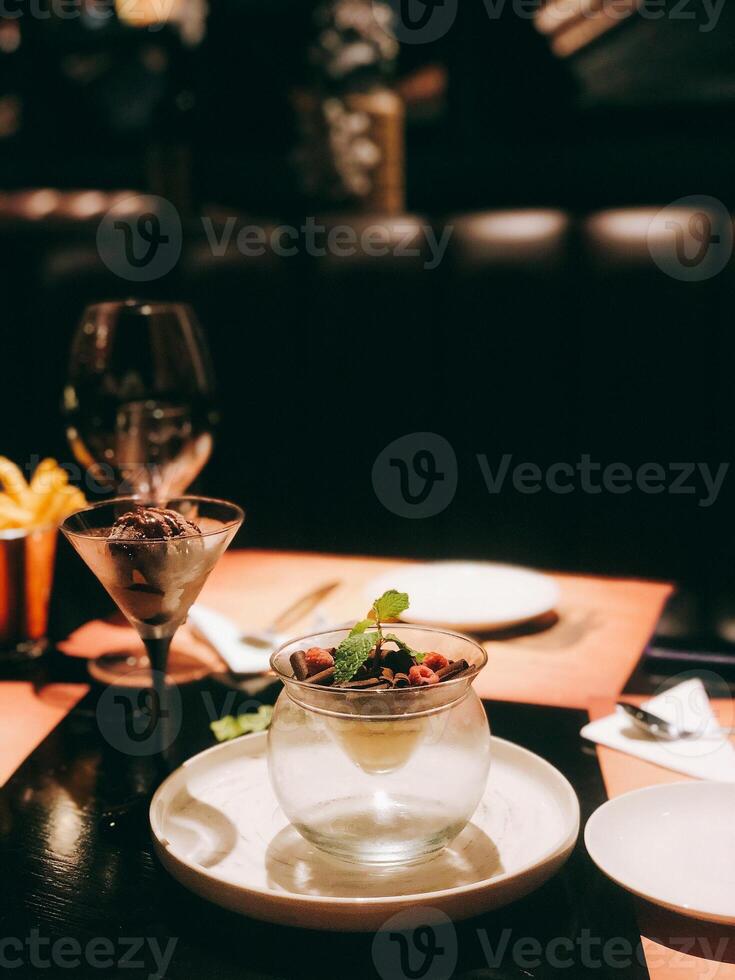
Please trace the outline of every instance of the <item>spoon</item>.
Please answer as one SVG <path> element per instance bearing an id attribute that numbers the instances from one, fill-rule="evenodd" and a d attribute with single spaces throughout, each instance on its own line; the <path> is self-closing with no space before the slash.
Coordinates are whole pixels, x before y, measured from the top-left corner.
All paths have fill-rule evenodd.
<path id="1" fill-rule="evenodd" d="M 721 737 L 735 733 L 735 728 L 731 727 L 708 730 L 692 730 L 681 727 L 639 706 L 624 702 L 617 702 L 618 706 L 629 716 L 635 726 L 650 735 L 661 740 L 668 741 L 699 737 Z"/>
<path id="2" fill-rule="evenodd" d="M 188 620 L 194 632 L 204 639 L 219 655 L 234 675 L 254 675 L 268 670 L 270 655 L 293 625 L 315 609 L 340 583 L 331 582 L 317 588 L 300 598 L 281 613 L 268 629 L 261 632 L 243 635 L 233 620 L 196 603 L 190 610 Z"/>
<path id="3" fill-rule="evenodd" d="M 267 629 L 259 633 L 240 635 L 240 642 L 248 646 L 263 649 L 274 649 L 280 635 L 288 630 L 312 611 L 330 594 L 340 585 L 340 581 L 333 581 L 318 587 L 312 591 L 298 599 L 282 612 L 278 616 Z"/>

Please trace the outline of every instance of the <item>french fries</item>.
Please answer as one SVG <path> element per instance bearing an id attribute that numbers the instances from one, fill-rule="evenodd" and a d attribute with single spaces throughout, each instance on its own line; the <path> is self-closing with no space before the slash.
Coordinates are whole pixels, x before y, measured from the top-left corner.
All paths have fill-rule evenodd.
<path id="1" fill-rule="evenodd" d="M 0 492 L 0 530 L 11 529 L 29 529 L 57 524 L 71 513 L 84 507 L 87 502 L 82 491 L 69 485 L 68 475 L 54 459 L 46 458 L 39 463 L 29 484 L 18 466 L 5 457 L 0 457 L 0 483 L 4 492 Z"/>

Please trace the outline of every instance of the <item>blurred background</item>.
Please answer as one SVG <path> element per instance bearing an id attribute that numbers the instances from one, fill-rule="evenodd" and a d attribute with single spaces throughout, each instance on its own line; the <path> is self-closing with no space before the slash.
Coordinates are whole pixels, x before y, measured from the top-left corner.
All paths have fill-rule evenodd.
<path id="1" fill-rule="evenodd" d="M 341 0 L 8 0 L 0 16 L 0 277 L 2 285 L 2 452 L 21 463 L 36 454 L 72 460 L 61 408 L 72 338 L 88 303 L 111 299 L 180 300 L 193 306 L 208 342 L 216 381 L 214 451 L 194 488 L 235 500 L 248 510 L 242 546 L 427 557 L 476 557 L 550 568 L 672 579 L 684 586 L 676 630 L 726 643 L 735 640 L 735 584 L 731 576 L 735 475 L 727 472 L 713 501 L 695 468 L 686 493 L 676 491 L 671 464 L 706 465 L 713 475 L 733 457 L 732 211 L 735 200 L 735 8 L 699 0 L 443 0 Z M 392 440 L 426 431 L 445 437 L 456 458 L 457 491 L 439 513 L 413 520 L 381 500 L 373 465 Z M 477 454 L 496 472 L 505 454 L 540 468 L 589 458 L 602 466 L 660 464 L 667 475 L 662 491 L 586 492 L 578 479 L 571 492 L 522 492 L 509 476 L 497 493 L 489 493 Z M 153 270 L 124 248 L 166 238 L 174 253 Z M 309 245 L 302 230 L 308 221 L 322 229 L 317 248 Z M 265 244 L 244 248 L 241 229 Z"/>

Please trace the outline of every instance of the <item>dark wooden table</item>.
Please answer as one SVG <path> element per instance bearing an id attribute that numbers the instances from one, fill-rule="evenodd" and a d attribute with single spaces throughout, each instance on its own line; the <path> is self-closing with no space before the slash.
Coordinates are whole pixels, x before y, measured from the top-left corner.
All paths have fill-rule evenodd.
<path id="1" fill-rule="evenodd" d="M 99 725 L 117 694 L 128 712 L 140 706 L 137 693 L 94 687 L 26 759 L 0 792 L 0 973 L 13 977 L 141 978 L 164 975 L 172 980 L 273 980 L 375 978 L 382 980 L 518 980 L 551 976 L 641 979 L 649 976 L 640 953 L 640 935 L 632 899 L 595 869 L 580 839 L 566 867 L 536 893 L 503 910 L 428 933 L 417 930 L 401 940 L 364 934 L 321 933 L 268 925 L 223 911 L 188 892 L 165 873 L 155 858 L 143 819 L 135 832 L 113 835 L 101 831 L 100 818 L 104 810 L 136 794 L 150 792 L 161 778 L 150 756 L 131 756 Z M 588 719 L 586 711 L 503 702 L 486 703 L 492 731 L 536 752 L 561 770 L 577 790 L 583 821 L 607 798 L 595 749 L 581 740 L 578 732 Z M 172 767 L 215 742 L 208 726 L 213 717 L 236 711 L 239 699 L 276 700 L 278 684 L 236 693 L 213 678 L 181 688 L 181 722 L 167 762 Z M 27 676 L 40 688 L 50 681 L 88 681 L 85 662 L 54 653 Z M 62 635 L 91 615 L 89 576 L 72 584 L 60 606 L 67 618 L 56 635 Z M 630 693 L 649 693 L 662 681 L 640 666 L 628 683 Z M 293 572 L 299 589 L 305 578 L 302 561 Z M 604 944 L 614 955 L 600 956 Z M 239 582 L 246 573 L 238 566 Z M 278 565 L 280 583 L 285 569 Z"/>
<path id="2" fill-rule="evenodd" d="M 101 690 L 93 689 L 29 757 L 0 792 L 0 970 L 14 977 L 145 977 L 155 975 L 162 960 L 170 980 L 249 978 L 361 978 L 501 980 L 529 977 L 648 977 L 648 971 L 636 961 L 640 938 L 630 898 L 597 872 L 580 841 L 563 871 L 534 894 L 506 909 L 449 927 L 451 936 L 440 932 L 427 947 L 425 933 L 408 934 L 402 962 L 399 940 L 375 945 L 373 934 L 327 934 L 267 925 L 222 910 L 194 896 L 170 878 L 157 863 L 145 832 L 111 836 L 100 831 L 99 816 L 109 805 L 152 788 L 158 777 L 149 757 L 134 758 L 117 750 L 101 735 L 97 715 Z M 587 714 L 576 710 L 491 702 L 486 705 L 493 732 L 537 752 L 566 774 L 580 797 L 583 822 L 606 798 L 595 751 L 578 737 Z M 182 726 L 170 759 L 173 764 L 214 743 L 208 725 L 212 714 L 234 710 L 225 687 L 211 679 L 182 689 Z M 37 683 L 69 676 L 83 668 L 58 655 L 34 674 Z M 630 953 L 627 967 L 600 962 L 601 946 L 616 939 Z M 532 965 L 537 942 L 546 952 L 539 966 Z M 271 702 L 278 691 L 273 685 L 257 696 Z M 571 939 L 573 952 L 547 944 Z M 636 677 L 639 688 L 646 687 L 645 673 Z"/>

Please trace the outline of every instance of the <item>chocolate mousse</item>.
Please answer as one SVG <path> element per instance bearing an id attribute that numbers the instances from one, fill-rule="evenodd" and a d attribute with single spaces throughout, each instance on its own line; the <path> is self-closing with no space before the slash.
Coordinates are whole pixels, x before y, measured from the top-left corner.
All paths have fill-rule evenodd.
<path id="1" fill-rule="evenodd" d="M 130 540 L 163 539 L 201 534 L 200 528 L 195 524 L 187 520 L 179 513 L 173 510 L 150 507 L 139 507 L 120 516 L 113 525 L 108 538 Z"/>
<path id="2" fill-rule="evenodd" d="M 156 628 L 172 624 L 183 618 L 210 569 L 209 554 L 200 527 L 175 510 L 140 506 L 119 516 L 106 535 L 108 552 L 113 564 L 108 568 L 100 567 L 99 576 L 128 617 L 138 625 Z"/>

